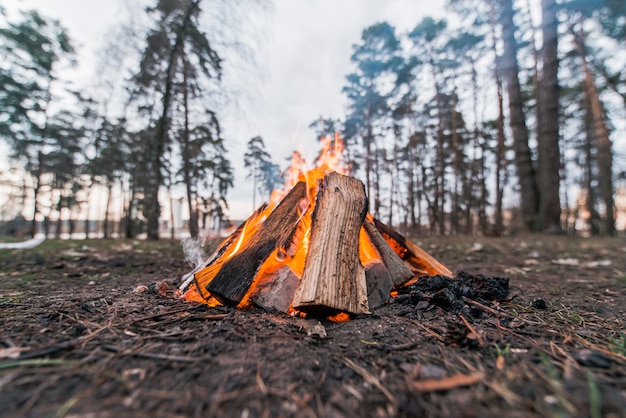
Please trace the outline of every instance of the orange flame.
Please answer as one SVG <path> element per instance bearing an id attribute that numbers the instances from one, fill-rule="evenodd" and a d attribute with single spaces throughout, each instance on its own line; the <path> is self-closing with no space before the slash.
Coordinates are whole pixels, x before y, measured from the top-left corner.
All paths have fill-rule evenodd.
<path id="1" fill-rule="evenodd" d="M 291 164 L 284 174 L 284 189 L 272 191 L 269 204 L 255 213 L 238 229 L 239 233 L 234 243 L 227 243 L 228 239 L 223 242 L 221 246 L 229 245 L 222 255 L 212 264 L 195 275 L 196 282 L 183 296 L 183 300 L 201 302 L 215 306 L 220 303 L 206 291 L 206 287 L 219 271 L 223 263 L 235 255 L 254 234 L 276 206 L 299 181 L 303 181 L 307 186 L 307 198 L 301 201 L 299 207 L 300 215 L 295 233 L 289 248 L 277 248 L 263 263 L 257 272 L 252 285 L 237 307 L 247 307 L 252 303 L 250 296 L 256 287 L 266 281 L 271 274 L 284 266 L 288 266 L 299 279 L 303 273 L 309 244 L 312 220 L 311 216 L 316 197 L 319 182 L 328 174 L 334 171 L 344 175 L 349 173 L 349 168 L 341 161 L 345 146 L 339 135 L 335 134 L 332 138 L 327 136 L 320 139 L 321 149 L 314 168 L 306 170 L 306 161 L 297 150 L 292 155 Z M 362 227 L 359 242 L 359 256 L 363 265 L 380 260 L 380 256 Z M 349 314 L 340 312 L 327 318 L 338 322 L 350 320 Z M 288 312 L 291 315 L 307 316 L 291 307 Z"/>

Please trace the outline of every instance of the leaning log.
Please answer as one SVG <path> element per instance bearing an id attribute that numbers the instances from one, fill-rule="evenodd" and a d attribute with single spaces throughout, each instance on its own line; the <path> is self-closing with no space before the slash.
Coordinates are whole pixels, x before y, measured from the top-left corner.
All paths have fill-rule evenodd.
<path id="1" fill-rule="evenodd" d="M 251 235 L 249 239 L 244 242 L 238 252 L 224 263 L 222 267 L 213 280 L 206 286 L 206 290 L 214 297 L 225 305 L 237 305 L 243 298 L 253 282 L 258 270 L 270 254 L 279 247 L 288 247 L 296 229 L 301 212 L 301 201 L 306 198 L 306 186 L 304 182 L 298 182 L 271 213 L 255 233 Z"/>
<path id="2" fill-rule="evenodd" d="M 413 273 L 393 249 L 392 249 L 376 227 L 373 221 L 369 217 L 365 219 L 364 226 L 371 241 L 379 252 L 383 262 L 389 273 L 393 282 L 393 285 L 397 287 L 401 286 L 409 280 L 414 277 Z"/>
<path id="3" fill-rule="evenodd" d="M 198 293 L 207 301 L 211 296 L 205 288 L 208 284 L 216 275 L 222 267 L 226 254 L 239 239 L 246 229 L 250 227 L 250 223 L 254 222 L 258 217 L 267 207 L 267 203 L 264 203 L 245 221 L 240 224 L 233 233 L 227 237 L 207 260 L 190 273 L 193 277 Z"/>
<path id="4" fill-rule="evenodd" d="M 300 284 L 295 292 L 292 305 L 296 309 L 306 312 L 318 314 L 340 311 L 356 314 L 369 313 L 365 272 L 359 258 L 359 234 L 367 210 L 367 200 L 363 183 L 356 179 L 333 172 L 328 175 L 319 183 L 315 207 L 312 217 L 311 232 L 308 252 Z"/>
<path id="5" fill-rule="evenodd" d="M 395 249 L 403 260 L 409 264 L 416 277 L 428 275 L 431 276 L 439 275 L 452 277 L 453 273 L 444 265 L 420 247 L 407 239 L 402 235 L 393 229 L 378 220 L 374 219 L 375 226 L 391 247 Z"/>

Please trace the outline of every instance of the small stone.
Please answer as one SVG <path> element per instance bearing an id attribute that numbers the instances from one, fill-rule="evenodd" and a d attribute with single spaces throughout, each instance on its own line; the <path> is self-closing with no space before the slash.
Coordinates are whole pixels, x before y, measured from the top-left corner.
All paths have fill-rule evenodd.
<path id="1" fill-rule="evenodd" d="M 427 309 L 430 305 L 431 304 L 427 301 L 424 300 L 420 301 L 416 304 L 416 309 L 419 310 L 423 310 Z"/>
<path id="2" fill-rule="evenodd" d="M 536 308 L 534 309 L 546 310 L 547 308 L 547 303 L 541 298 L 537 298 L 531 303 L 531 307 Z"/>
<path id="3" fill-rule="evenodd" d="M 589 349 L 582 349 L 573 353 L 573 357 L 580 365 L 588 367 L 607 368 L 611 367 L 611 360 L 609 357 L 598 351 L 593 350 Z"/>
<path id="4" fill-rule="evenodd" d="M 446 377 L 446 370 L 438 366 L 430 364 L 424 364 L 419 368 L 418 377 L 421 379 L 440 379 Z"/>
<path id="5" fill-rule="evenodd" d="M 456 300 L 455 295 L 447 288 L 443 288 L 435 293 L 430 301 L 433 303 L 444 308 L 448 308 L 452 306 Z"/>

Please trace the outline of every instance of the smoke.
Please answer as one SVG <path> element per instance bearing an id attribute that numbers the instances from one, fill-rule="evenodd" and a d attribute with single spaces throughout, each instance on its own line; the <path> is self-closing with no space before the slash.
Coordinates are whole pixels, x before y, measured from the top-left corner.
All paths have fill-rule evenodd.
<path id="1" fill-rule="evenodd" d="M 193 239 L 193 237 L 183 238 L 181 242 L 186 259 L 189 263 L 194 269 L 194 270 L 201 265 L 204 261 L 205 257 L 204 248 L 206 240 L 206 234 L 202 233 Z"/>

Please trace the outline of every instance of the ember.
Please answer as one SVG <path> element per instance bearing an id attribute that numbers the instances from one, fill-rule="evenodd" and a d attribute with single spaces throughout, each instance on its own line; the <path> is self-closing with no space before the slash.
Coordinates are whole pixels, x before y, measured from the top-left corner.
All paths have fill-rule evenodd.
<path id="1" fill-rule="evenodd" d="M 304 171 L 304 162 L 298 153 L 294 153 L 283 191 L 273 191 L 270 203 L 263 205 L 232 233 L 204 263 L 193 271 L 181 287 L 185 300 L 203 302 L 213 306 L 222 305 L 245 307 L 251 304 L 288 313 L 323 315 L 335 320 L 347 320 L 349 315 L 370 313 L 372 309 L 385 304 L 400 287 L 414 283 L 422 276 L 452 276 L 452 272 L 418 246 L 367 213 L 367 198 L 364 185 L 360 180 L 347 175 L 347 169 L 340 163 L 344 144 L 336 134 L 334 139 L 324 138 L 316 169 Z"/>

